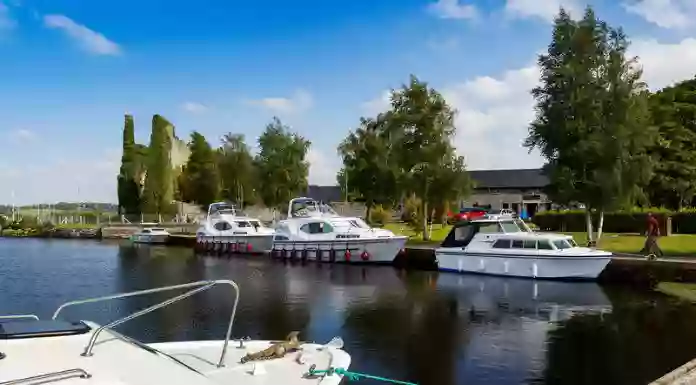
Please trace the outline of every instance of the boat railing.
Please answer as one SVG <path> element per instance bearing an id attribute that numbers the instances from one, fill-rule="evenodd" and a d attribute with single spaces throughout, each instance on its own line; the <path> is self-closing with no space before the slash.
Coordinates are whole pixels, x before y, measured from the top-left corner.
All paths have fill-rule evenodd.
<path id="1" fill-rule="evenodd" d="M 0 385 L 16 385 L 28 383 L 35 383 L 33 384 L 55 382 L 65 380 L 77 377 L 84 379 L 88 379 L 92 377 L 90 374 L 83 369 L 77 368 L 75 369 L 71 369 L 60 371 L 42 374 L 25 378 L 1 382 Z"/>
<path id="2" fill-rule="evenodd" d="M 24 314 L 22 315 L 12 315 L 0 316 L 0 320 L 7 319 L 29 319 L 40 320 L 38 316 L 33 314 Z"/>
<path id="3" fill-rule="evenodd" d="M 100 327 L 94 331 L 85 350 L 81 355 L 85 357 L 89 357 L 93 355 L 92 351 L 99 335 L 102 331 L 113 328 L 124 323 L 141 316 L 180 301 L 200 292 L 205 291 L 217 285 L 224 284 L 232 286 L 235 291 L 235 298 L 219 361 L 217 367 L 224 367 L 224 360 L 229 342 L 239 300 L 239 289 L 237 284 L 231 280 L 208 280 L 144 290 L 118 294 L 108 296 L 72 301 L 62 304 L 54 313 L 52 319 L 55 320 L 63 309 L 72 306 L 106 301 L 161 292 L 190 288 L 194 288 L 193 289 L 174 297 L 136 312 L 122 318 L 118 319 Z"/>

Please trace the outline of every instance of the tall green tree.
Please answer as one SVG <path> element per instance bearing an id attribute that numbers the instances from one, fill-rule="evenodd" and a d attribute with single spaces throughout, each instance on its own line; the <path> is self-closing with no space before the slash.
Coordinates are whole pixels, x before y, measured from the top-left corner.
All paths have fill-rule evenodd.
<path id="1" fill-rule="evenodd" d="M 190 156 L 179 177 L 179 189 L 182 200 L 187 202 L 196 203 L 204 207 L 206 207 L 218 199 L 220 188 L 220 182 L 217 168 L 215 152 L 202 134 L 194 131 L 189 142 Z"/>
<path id="2" fill-rule="evenodd" d="M 525 144 L 529 149 L 538 148 L 547 161 L 545 168 L 550 177 L 549 192 L 558 203 L 582 203 L 586 208 L 588 239 L 593 240 L 592 210 L 599 212 L 599 239 L 605 210 L 628 204 L 639 198 L 651 175 L 651 163 L 646 149 L 654 139 L 648 120 L 645 85 L 640 81 L 641 73 L 635 64 L 635 59 L 625 58 L 629 43 L 621 29 L 615 29 L 597 18 L 593 10 L 588 6 L 582 19 L 575 22 L 563 8 L 555 20 L 552 38 L 547 53 L 540 55 L 538 62 L 541 69 L 541 85 L 531 92 L 536 100 L 537 116 L 530 126 Z"/>
<path id="3" fill-rule="evenodd" d="M 120 170 L 117 179 L 117 190 L 119 202 L 119 214 L 133 215 L 134 214 L 140 214 L 140 184 L 138 170 L 139 155 L 137 146 L 134 136 L 134 123 L 132 115 L 125 115 L 125 119 L 123 133 L 123 150 Z"/>
<path id="4" fill-rule="evenodd" d="M 343 189 L 347 188 L 355 195 L 366 202 L 367 212 L 366 217 L 370 218 L 371 210 L 375 204 L 393 203 L 398 200 L 397 182 L 398 178 L 398 170 L 390 160 L 392 146 L 384 128 L 384 116 L 380 115 L 377 119 L 362 118 L 358 129 L 347 136 L 338 148 L 343 160 L 343 168 L 339 182 L 343 184 Z"/>
<path id="5" fill-rule="evenodd" d="M 460 161 L 455 161 L 455 151 L 452 141 L 456 129 L 454 124 L 455 110 L 451 108 L 439 92 L 412 75 L 409 83 L 392 92 L 391 99 L 392 108 L 388 116 L 389 123 L 385 125 L 389 141 L 394 144 L 399 143 L 400 151 L 394 153 L 393 159 L 401 175 L 400 180 L 404 190 L 414 194 L 421 199 L 422 227 L 424 239 L 428 239 L 427 223 L 430 205 L 444 203 L 431 200 L 437 195 L 433 189 L 437 188 L 446 191 L 466 191 L 468 187 L 455 185 L 460 182 L 467 180 L 462 161 L 461 168 L 451 168 L 452 172 L 463 173 L 450 180 L 440 177 L 446 174 L 441 171 Z"/>
<path id="6" fill-rule="evenodd" d="M 254 159 L 250 152 L 249 148 L 245 141 L 244 135 L 228 133 L 224 136 L 221 147 L 218 151 L 218 165 L 222 189 L 221 194 L 226 199 L 243 205 L 256 203 L 256 188 L 257 190 L 256 177 L 257 173 L 255 168 Z"/>
<path id="7" fill-rule="evenodd" d="M 650 108 L 653 124 L 659 132 L 659 137 L 651 149 L 655 164 L 655 173 L 649 187 L 649 198 L 652 205 L 664 206 L 674 209 L 679 209 L 691 203 L 696 193 L 696 79 L 691 79 L 663 89 L 650 96 Z"/>
<path id="8" fill-rule="evenodd" d="M 146 171 L 145 182 L 142 197 L 143 201 L 144 212 L 150 214 L 165 214 L 170 213 L 173 209 L 174 188 L 173 173 L 173 169 L 171 161 L 171 156 L 173 125 L 163 117 L 159 115 L 154 115 L 152 121 L 152 130 L 150 140 L 150 144 L 147 152 Z"/>
<path id="9" fill-rule="evenodd" d="M 265 204 L 270 207 L 277 207 L 288 202 L 292 198 L 306 191 L 309 165 L 305 159 L 311 143 L 298 134 L 294 133 L 275 116 L 258 139 L 259 152 L 255 159 L 258 172 L 259 194 Z"/>

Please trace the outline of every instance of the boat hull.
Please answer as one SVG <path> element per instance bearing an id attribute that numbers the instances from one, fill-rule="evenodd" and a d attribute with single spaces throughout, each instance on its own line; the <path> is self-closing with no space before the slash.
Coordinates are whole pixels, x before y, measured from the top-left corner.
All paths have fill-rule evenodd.
<path id="1" fill-rule="evenodd" d="M 232 249 L 246 252 L 265 253 L 272 251 L 273 246 L 274 234 L 256 234 L 242 235 L 216 236 L 199 234 L 197 237 L 197 243 L 203 246 L 203 248 L 207 248 L 206 245 L 227 245 L 225 246 L 235 245 Z M 241 246 L 244 250 L 239 249 Z"/>
<path id="2" fill-rule="evenodd" d="M 273 256 L 284 259 L 301 259 L 330 262 L 367 263 L 392 263 L 394 259 L 405 246 L 408 237 L 398 237 L 370 239 L 358 239 L 317 241 L 294 241 L 276 240 L 273 245 Z"/>
<path id="3" fill-rule="evenodd" d="M 611 260 L 611 254 L 596 256 L 587 255 L 583 256 L 531 256 L 499 255 L 484 253 L 473 253 L 460 250 L 452 251 L 437 249 L 436 258 L 439 270 L 462 273 L 472 273 L 502 276 L 521 277 L 541 279 L 596 280 Z"/>
<path id="4" fill-rule="evenodd" d="M 131 238 L 134 243 L 158 244 L 166 244 L 169 238 L 169 235 L 165 234 L 159 234 L 151 235 L 146 234 L 142 235 L 136 234 Z"/>

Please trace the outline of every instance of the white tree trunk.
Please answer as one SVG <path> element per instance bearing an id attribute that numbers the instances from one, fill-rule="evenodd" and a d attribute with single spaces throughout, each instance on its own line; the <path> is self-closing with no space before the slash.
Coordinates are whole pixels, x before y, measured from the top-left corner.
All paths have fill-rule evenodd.
<path id="1" fill-rule="evenodd" d="M 587 236 L 588 243 L 593 241 L 593 230 L 591 214 L 590 207 L 588 206 L 587 205 L 585 214 L 586 218 L 586 222 Z"/>
<path id="2" fill-rule="evenodd" d="M 604 218 L 604 211 L 602 210 L 600 210 L 599 223 L 598 221 L 597 235 L 596 240 L 597 244 L 598 244 L 602 235 Z"/>

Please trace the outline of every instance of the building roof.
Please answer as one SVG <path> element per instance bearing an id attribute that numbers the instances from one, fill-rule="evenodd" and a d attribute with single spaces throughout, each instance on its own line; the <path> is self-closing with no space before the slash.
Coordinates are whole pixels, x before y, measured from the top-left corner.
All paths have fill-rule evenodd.
<path id="1" fill-rule="evenodd" d="M 491 189 L 514 188 L 544 188 L 549 184 L 549 180 L 547 176 L 542 174 L 542 169 L 509 169 L 505 170 L 473 170 L 468 172 L 476 184 L 475 189 Z"/>
<path id="2" fill-rule="evenodd" d="M 339 186 L 327 186 L 309 185 L 305 196 L 314 199 L 318 201 L 322 201 L 326 203 L 343 201 L 344 199 Z"/>

